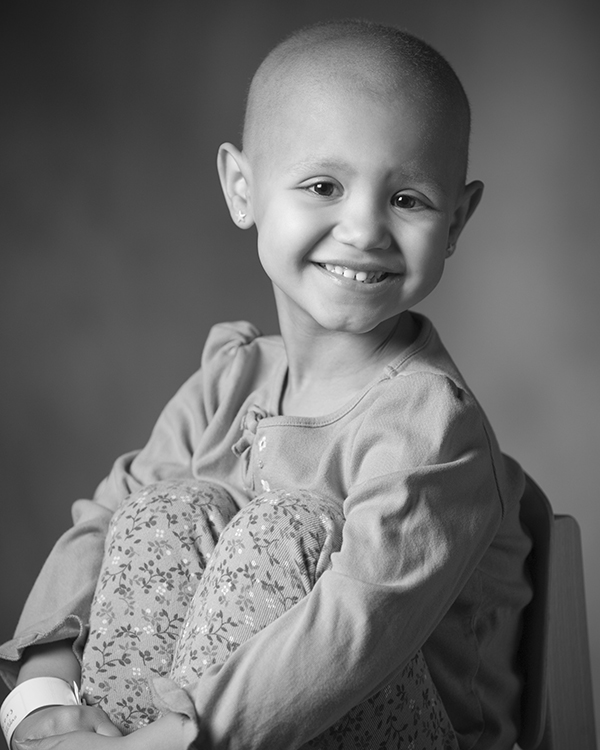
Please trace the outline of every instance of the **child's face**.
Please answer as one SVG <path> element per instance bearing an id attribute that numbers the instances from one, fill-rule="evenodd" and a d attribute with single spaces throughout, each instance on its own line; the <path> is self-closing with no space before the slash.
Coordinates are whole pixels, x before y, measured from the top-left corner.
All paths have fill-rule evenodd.
<path id="1" fill-rule="evenodd" d="M 454 242 L 466 220 L 461 162 L 448 145 L 443 128 L 404 97 L 387 99 L 332 86 L 316 88 L 291 98 L 271 123 L 264 145 L 249 162 L 249 209 L 258 229 L 258 250 L 263 267 L 273 282 L 280 317 L 307 328 L 314 334 L 321 329 L 361 333 L 369 332 L 421 301 L 433 290 L 441 277 L 449 244 Z"/>

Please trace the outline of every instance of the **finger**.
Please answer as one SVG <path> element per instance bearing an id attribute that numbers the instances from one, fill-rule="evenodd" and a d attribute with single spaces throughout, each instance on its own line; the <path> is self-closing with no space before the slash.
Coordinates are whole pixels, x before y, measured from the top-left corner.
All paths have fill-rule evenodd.
<path id="1" fill-rule="evenodd" d="M 65 734 L 51 736 L 41 739 L 36 739 L 18 740 L 13 743 L 13 750 L 115 750 L 119 745 L 119 737 L 103 737 L 97 733 L 89 732 L 70 732 Z"/>
<path id="2" fill-rule="evenodd" d="M 112 737 L 116 737 L 123 736 L 119 729 L 106 718 L 98 723 L 95 728 L 95 732 L 100 735 Z"/>
<path id="3" fill-rule="evenodd" d="M 111 722 L 109 717 L 102 709 L 97 706 L 88 707 L 86 716 L 88 720 L 88 728 L 96 733 L 104 736 L 115 737 L 122 736 L 121 731 Z"/>
<path id="4" fill-rule="evenodd" d="M 35 739 L 18 740 L 13 742 L 13 746 L 14 750 L 86 750 L 90 748 L 99 746 L 94 742 L 95 734 L 87 732 L 70 732 L 65 734 L 53 735 L 45 738 Z"/>
<path id="5" fill-rule="evenodd" d="M 47 738 L 37 739 L 25 739 L 19 740 L 13 738 L 11 745 L 14 750 L 51 750 L 56 746 L 57 740 L 61 737 L 60 735 Z"/>

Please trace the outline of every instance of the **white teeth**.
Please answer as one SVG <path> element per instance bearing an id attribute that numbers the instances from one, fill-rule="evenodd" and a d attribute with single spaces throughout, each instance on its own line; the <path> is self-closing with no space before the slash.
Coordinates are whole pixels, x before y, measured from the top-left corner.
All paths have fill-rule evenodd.
<path id="1" fill-rule="evenodd" d="M 328 264 L 321 264 L 324 268 L 330 272 L 348 279 L 353 279 L 359 282 L 366 283 L 374 283 L 379 281 L 386 277 L 388 273 L 380 271 L 356 271 L 350 268 L 343 266 Z"/>

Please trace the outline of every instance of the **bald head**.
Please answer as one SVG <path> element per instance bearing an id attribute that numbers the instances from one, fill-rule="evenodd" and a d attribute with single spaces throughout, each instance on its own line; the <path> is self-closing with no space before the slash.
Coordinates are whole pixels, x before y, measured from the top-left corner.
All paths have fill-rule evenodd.
<path id="1" fill-rule="evenodd" d="M 250 158 L 257 158 L 268 145 L 279 120 L 278 113 L 286 107 L 287 102 L 297 98 L 307 91 L 332 87 L 347 94 L 350 101 L 353 94 L 370 95 L 382 101 L 401 100 L 414 104 L 422 112 L 423 127 L 443 127 L 449 148 L 456 153 L 462 173 L 466 173 L 470 127 L 470 108 L 465 92 L 457 76 L 444 58 L 423 41 L 397 28 L 360 20 L 343 20 L 322 23 L 299 30 L 275 47 L 257 70 L 249 90 L 243 132 L 243 148 Z"/>

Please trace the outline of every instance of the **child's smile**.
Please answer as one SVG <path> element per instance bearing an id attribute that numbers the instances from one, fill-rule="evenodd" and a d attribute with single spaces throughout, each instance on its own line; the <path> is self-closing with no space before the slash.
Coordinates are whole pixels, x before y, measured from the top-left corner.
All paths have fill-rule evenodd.
<path id="1" fill-rule="evenodd" d="M 313 337 L 330 330 L 358 334 L 388 330 L 386 322 L 417 304 L 432 291 L 441 277 L 449 245 L 455 242 L 468 216 L 465 204 L 470 193 L 463 183 L 464 162 L 447 127 L 447 122 L 419 100 L 411 89 L 386 91 L 363 78 L 361 69 L 323 74 L 297 72 L 264 118 L 260 133 L 242 155 L 232 147 L 225 147 L 241 165 L 240 179 L 231 180 L 244 200 L 244 207 L 257 227 L 259 257 L 273 284 L 282 329 L 290 322 Z"/>
<path id="2" fill-rule="evenodd" d="M 306 91 L 301 85 L 273 117 L 267 152 L 251 160 L 250 204 L 257 227 L 260 259 L 274 286 L 281 319 L 290 316 L 314 329 L 340 330 L 365 333 L 418 303 L 435 287 L 442 273 L 460 185 L 451 152 L 446 148 L 443 130 L 437 123 L 424 122 L 424 113 L 401 97 L 391 102 L 359 91 L 346 82 L 339 86 L 316 86 Z"/>
<path id="3" fill-rule="evenodd" d="M 329 272 L 346 279 L 366 284 L 378 283 L 391 276 L 390 274 L 384 271 L 362 270 L 352 269 L 342 265 L 323 263 L 317 264 Z"/>

